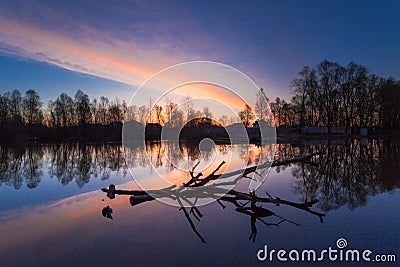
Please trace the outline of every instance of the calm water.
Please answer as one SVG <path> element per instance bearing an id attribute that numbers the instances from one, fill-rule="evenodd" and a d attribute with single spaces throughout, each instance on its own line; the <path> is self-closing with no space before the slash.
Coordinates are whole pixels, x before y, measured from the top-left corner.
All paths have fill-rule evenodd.
<path id="1" fill-rule="evenodd" d="M 271 249 L 299 250 L 310 249 L 320 251 L 329 247 L 336 248 L 336 241 L 340 238 L 346 238 L 349 249 L 370 250 L 375 254 L 396 254 L 397 263 L 386 263 L 382 266 L 397 266 L 400 259 L 400 215 L 399 202 L 400 144 L 385 140 L 320 142 L 316 144 L 291 145 L 287 144 L 275 145 L 276 159 L 282 160 L 323 150 L 324 155 L 314 157 L 311 164 L 299 163 L 272 168 L 264 184 L 256 192 L 257 196 L 277 198 L 291 204 L 256 203 L 269 211 L 261 215 L 249 209 L 237 209 L 233 201 L 222 201 L 199 207 L 202 217 L 197 220 L 193 213 L 189 214 L 198 236 L 185 216 L 184 211 L 157 201 L 150 201 L 134 206 L 130 205 L 129 196 L 118 196 L 114 199 L 108 199 L 100 189 L 114 183 L 118 189 L 140 189 L 133 181 L 127 165 L 132 168 L 133 174 L 139 177 L 152 177 L 157 172 L 167 175 L 174 182 L 179 184 L 188 180 L 190 176 L 173 168 L 167 159 L 176 156 L 176 162 L 182 157 L 189 160 L 190 167 L 199 159 L 206 174 L 215 168 L 210 162 L 229 161 L 231 170 L 244 165 L 256 165 L 261 152 L 272 148 L 259 148 L 253 145 L 249 152 L 239 145 L 220 145 L 202 152 L 196 147 L 178 146 L 169 143 L 153 144 L 146 146 L 134 145 L 127 149 L 118 144 L 97 145 L 72 143 L 64 144 L 34 145 L 26 147 L 0 147 L 0 266 L 254 266 L 279 265 L 277 258 L 272 262 L 259 262 L 256 253 L 266 245 Z M 101 210 L 108 205 L 113 209 L 113 220 L 103 217 Z M 247 181 L 243 180 L 235 189 L 246 194 Z M 299 208 L 301 203 L 319 200 L 307 209 Z M 304 262 L 290 262 L 285 266 L 311 266 Z M 317 266 L 341 265 L 327 260 Z M 243 200 L 237 200 L 238 205 L 251 205 Z M 341 262 L 347 266 L 364 264 Z M 202 243 L 199 235 L 205 239 L 206 244 Z"/>

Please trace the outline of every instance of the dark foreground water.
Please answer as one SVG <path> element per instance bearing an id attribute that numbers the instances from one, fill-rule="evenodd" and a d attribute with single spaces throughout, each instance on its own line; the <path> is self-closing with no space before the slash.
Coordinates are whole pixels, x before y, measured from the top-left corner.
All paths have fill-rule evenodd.
<path id="1" fill-rule="evenodd" d="M 252 165 L 257 164 L 259 149 L 254 145 L 248 152 L 239 145 L 221 145 L 200 154 L 198 150 L 186 147 L 179 148 L 167 143 L 131 147 L 125 154 L 122 146 L 117 144 L 96 145 L 75 143 L 51 145 L 33 145 L 25 147 L 0 147 L 0 266 L 279 266 L 331 266 L 376 266 L 379 259 L 393 260 L 395 256 L 396 262 L 379 263 L 383 266 L 398 266 L 400 261 L 400 192 L 400 144 L 386 140 L 320 141 L 316 144 L 290 145 L 275 145 L 276 159 L 282 160 L 322 150 L 325 154 L 313 158 L 312 163 L 299 163 L 272 168 L 264 184 L 256 192 L 256 196 L 281 200 L 274 203 L 256 203 L 258 210 L 242 199 L 236 202 L 244 208 L 239 208 L 231 201 L 222 201 L 199 207 L 200 214 L 189 213 L 190 222 L 181 209 L 154 200 L 134 206 L 130 205 L 129 196 L 119 196 L 110 200 L 100 189 L 114 183 L 118 189 L 139 189 L 131 177 L 125 162 L 138 174 L 152 176 L 157 171 L 168 175 L 178 183 L 189 179 L 187 174 L 177 177 L 179 173 L 171 167 L 166 159 L 166 153 L 181 153 L 193 162 L 200 158 L 201 162 L 220 161 L 232 155 L 234 161 Z M 102 216 L 102 208 L 108 205 L 113 209 L 112 220 Z M 267 245 L 267 258 L 264 262 L 257 259 L 257 253 Z M 280 256 L 288 261 L 283 264 L 271 250 L 284 250 Z M 353 260 L 348 250 L 359 251 L 359 261 Z M 237 191 L 248 193 L 244 182 L 236 187 Z M 366 263 L 362 257 L 364 250 L 370 250 L 366 258 L 376 262 Z M 322 250 L 327 250 L 322 261 L 318 263 Z M 314 259 L 311 250 L 316 251 L 316 262 L 309 262 Z M 262 251 L 258 254 L 262 259 L 266 253 Z M 336 261 L 329 260 L 337 255 Z"/>

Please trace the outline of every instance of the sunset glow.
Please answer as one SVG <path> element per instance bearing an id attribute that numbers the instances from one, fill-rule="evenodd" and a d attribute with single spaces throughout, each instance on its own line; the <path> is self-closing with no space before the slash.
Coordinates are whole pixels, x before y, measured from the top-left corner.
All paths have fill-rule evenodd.
<path id="1" fill-rule="evenodd" d="M 12 20 L 4 17 L 0 17 L 0 22 L 4 27 L 0 27 L 0 42 L 19 51 L 23 57 L 33 58 L 35 60 L 47 62 L 74 71 L 89 74 L 133 85 L 137 85 L 153 74 L 158 70 L 156 66 L 163 62 L 162 56 L 154 52 L 146 51 L 131 43 L 115 40 L 111 44 L 106 41 L 111 38 L 99 32 L 93 33 L 104 42 L 100 42 L 93 40 L 86 40 L 40 28 L 33 25 L 28 25 L 23 23 L 18 20 Z M 157 65 L 153 60 L 157 58 Z M 167 61 L 163 63 L 168 64 Z"/>
<path id="2" fill-rule="evenodd" d="M 221 0 L 215 1 L 112 0 L 0 0 L 0 265 L 53 267 L 90 266 L 161 266 L 165 267 L 208 266 L 280 266 L 285 262 L 291 265 L 358 265 L 368 261 L 384 262 L 388 266 L 398 266 L 399 257 L 400 145 L 400 27 L 399 23 L 400 1 L 345 1 L 289 0 L 267 1 Z"/>
<path id="3" fill-rule="evenodd" d="M 218 17 L 207 18 L 196 3 L 186 7 L 173 7 L 161 2 L 154 4 L 137 3 L 137 6 L 126 4 L 109 6 L 99 3 L 88 3 L 82 7 L 72 3 L 47 5 L 39 1 L 33 1 L 31 9 L 28 4 L 5 3 L 0 8 L 0 54 L 23 60 L 32 60 L 61 67 L 72 71 L 91 75 L 130 85 L 129 89 L 119 89 L 116 93 L 119 98 L 128 101 L 139 85 L 152 75 L 171 65 L 198 60 L 208 60 L 231 65 L 247 74 L 261 87 L 265 89 L 269 98 L 273 99 L 278 96 L 288 99 L 291 93 L 290 81 L 301 67 L 308 64 L 313 65 L 325 58 L 335 58 L 340 51 L 339 61 L 346 62 L 353 60 L 367 65 L 372 72 L 386 76 L 398 77 L 397 67 L 388 62 L 373 64 L 387 58 L 382 54 L 397 46 L 398 39 L 386 42 L 384 47 L 379 43 L 370 41 L 358 44 L 370 35 L 376 36 L 375 40 L 385 40 L 385 32 L 394 32 L 390 15 L 384 25 L 367 27 L 369 32 L 359 31 L 350 35 L 352 40 L 344 41 L 340 33 L 347 29 L 355 14 L 341 13 L 342 23 L 334 27 L 327 21 L 314 22 L 319 18 L 307 15 L 308 20 L 304 20 L 301 12 L 291 14 L 293 23 L 278 14 L 287 7 L 287 3 L 280 5 L 267 4 L 260 6 L 250 4 L 245 6 L 215 4 L 215 9 L 227 8 L 225 14 L 238 14 L 242 17 L 249 14 L 260 19 L 249 24 L 232 24 L 234 20 L 224 20 Z M 31 83 L 30 87 L 43 91 L 44 99 L 48 99 L 47 94 L 56 94 L 45 78 Z M 92 98 L 99 97 L 99 85 L 87 85 L 83 88 L 69 86 L 68 83 L 61 87 L 70 88 L 68 94 L 73 94 L 78 89 L 86 90 Z M 334 7 L 328 5 L 317 7 L 313 14 L 323 13 L 333 17 L 336 9 L 346 9 L 340 5 Z M 367 17 L 369 21 L 359 25 L 374 23 L 368 15 L 369 6 L 365 5 L 355 21 L 362 21 Z M 3 90 L 13 90 L 16 86 L 8 81 L 1 85 Z M 306 32 L 299 34 L 297 29 L 292 29 L 292 24 L 299 24 Z M 315 42 L 313 32 L 322 36 L 319 42 Z M 328 44 L 333 37 L 336 45 L 333 47 Z M 169 11 L 180 16 L 167 16 Z M 386 3 L 388 10 L 397 10 Z M 304 10 L 301 5 L 292 10 Z M 105 18 L 105 22 L 98 22 L 100 18 Z M 399 54 L 395 52 L 390 56 L 395 57 Z M 343 46 L 338 48 L 337 41 Z M 367 52 L 374 50 L 373 55 Z M 14 71 L 6 68 L 6 72 Z M 385 28 L 387 31 L 376 30 Z"/>

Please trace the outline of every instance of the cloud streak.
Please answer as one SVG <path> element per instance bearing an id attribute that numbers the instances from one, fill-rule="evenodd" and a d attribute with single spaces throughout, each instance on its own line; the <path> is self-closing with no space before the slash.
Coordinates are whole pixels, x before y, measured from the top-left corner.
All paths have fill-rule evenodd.
<path id="1" fill-rule="evenodd" d="M 47 63 L 55 65 L 72 71 L 101 77 L 139 87 L 145 80 L 164 68 L 186 61 L 203 58 L 194 55 L 190 57 L 185 49 L 171 48 L 170 41 L 163 42 L 162 36 L 153 38 L 147 44 L 142 37 L 140 45 L 131 37 L 126 36 L 125 40 L 115 37 L 107 31 L 102 32 L 87 25 L 80 25 L 80 30 L 63 29 L 55 30 L 54 27 L 39 25 L 44 23 L 31 23 L 0 15 L 0 24 L 4 26 L 0 28 L 0 48 L 3 53 Z M 181 96 L 191 95 L 195 97 L 199 96 L 198 90 L 177 90 Z M 150 25 L 142 25 L 140 32 L 146 30 Z M 207 42 L 204 38 L 199 46 L 206 46 Z M 215 91 L 216 98 L 220 98 L 220 93 Z M 162 86 L 156 89 L 161 92 Z M 68 17 L 64 17 L 67 21 L 71 21 Z M 172 81 L 175 77 L 168 77 Z M 207 95 L 212 95 L 213 90 Z M 230 98 L 226 100 L 234 100 Z"/>
<path id="2" fill-rule="evenodd" d="M 140 46 L 134 42 L 118 39 L 106 32 L 101 32 L 85 25 L 72 36 L 70 31 L 65 32 L 61 31 L 57 32 L 49 27 L 42 27 L 2 16 L 0 16 L 0 24 L 4 26 L 0 30 L 0 42 L 3 46 L 3 52 L 18 56 L 52 64 L 73 71 L 92 75 L 137 86 L 162 69 L 181 62 L 184 56 L 180 54 L 170 54 L 165 57 L 166 52 L 161 49 L 157 50 L 146 48 L 145 42 Z M 184 87 L 174 93 L 185 97 L 190 92 L 191 97 L 200 97 L 206 95 L 229 103 L 237 109 L 244 106 L 243 102 L 229 94 L 212 87 L 199 84 L 195 86 Z M 164 84 L 155 89 L 161 94 L 164 87 L 177 78 L 171 76 L 164 80 Z M 158 45 L 170 51 L 168 43 L 164 44 L 160 38 Z M 190 71 L 186 76 L 190 79 Z M 156 46 L 153 42 L 150 46 Z"/>
<path id="3" fill-rule="evenodd" d="M 69 70 L 97 76 L 134 85 L 137 85 L 156 72 L 160 67 L 167 66 L 174 61 L 166 58 L 162 54 L 150 50 L 146 50 L 136 45 L 129 42 L 118 40 L 109 41 L 111 37 L 92 29 L 85 32 L 86 35 L 96 36 L 96 39 L 85 39 L 84 36 L 71 36 L 40 28 L 34 25 L 30 25 L 4 17 L 0 17 L 0 43 L 9 49 L 2 51 L 4 52 L 56 65 Z"/>

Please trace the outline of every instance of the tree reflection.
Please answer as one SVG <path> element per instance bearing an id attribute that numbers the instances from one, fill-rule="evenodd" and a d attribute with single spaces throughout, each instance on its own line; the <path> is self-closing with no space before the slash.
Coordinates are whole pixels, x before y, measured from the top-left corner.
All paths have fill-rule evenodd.
<path id="1" fill-rule="evenodd" d="M 43 176 L 56 177 L 61 184 L 65 186 L 74 181 L 80 188 L 89 182 L 92 177 L 99 177 L 103 180 L 107 180 L 110 176 L 111 172 L 117 172 L 121 170 L 125 176 L 127 173 L 127 168 L 125 164 L 122 146 L 121 144 L 95 144 L 73 143 L 61 143 L 44 145 L 34 144 L 24 147 L 16 146 L 12 147 L 0 146 L 0 185 L 4 184 L 19 190 L 25 182 L 27 188 L 36 188 L 40 183 Z"/>
<path id="2" fill-rule="evenodd" d="M 36 188 L 39 184 L 41 180 L 41 177 L 43 173 L 43 151 L 39 148 L 36 146 L 30 146 L 26 151 L 24 157 L 23 174 L 26 180 L 27 187 L 30 188 Z"/>
<path id="3" fill-rule="evenodd" d="M 5 184 L 9 186 L 12 186 L 16 189 L 20 189 L 22 186 L 25 178 L 26 187 L 30 188 L 35 188 L 39 185 L 43 171 L 43 153 L 39 146 L 30 146 L 29 148 L 25 149 L 18 146 L 11 149 L 11 148 L 2 146 L 0 149 L 0 154 L 1 159 L 0 168 L 0 185 Z"/>
<path id="4" fill-rule="evenodd" d="M 20 189 L 23 184 L 23 172 L 22 172 L 24 164 L 23 160 L 25 149 L 20 147 L 15 147 L 15 149 L 10 149 L 6 147 L 0 146 L 0 158 L 1 156 L 0 165 L 0 185 L 4 183 L 9 186 L 13 186 L 16 189 Z"/>
<path id="5" fill-rule="evenodd" d="M 315 198 L 320 200 L 320 208 L 325 211 L 338 208 L 345 205 L 352 209 L 366 204 L 369 196 L 372 196 L 399 188 L 400 181 L 395 178 L 398 174 L 400 161 L 399 144 L 386 140 L 378 140 L 372 139 L 367 142 L 358 140 L 353 140 L 345 145 L 316 145 L 296 147 L 297 153 L 309 153 L 320 150 L 324 151 L 324 157 L 320 157 L 317 161 L 318 166 L 314 166 L 300 163 L 292 170 L 292 175 L 297 178 L 294 188 L 294 192 L 299 195 L 305 200 Z"/>
<path id="6" fill-rule="evenodd" d="M 133 168 L 145 168 L 151 165 L 157 168 L 165 167 L 174 169 L 172 162 L 178 162 L 184 160 L 183 155 L 192 159 L 198 159 L 200 154 L 198 148 L 185 143 L 171 142 L 148 142 L 144 148 L 143 143 L 137 142 L 131 143 L 124 147 L 119 143 L 103 143 L 95 144 L 68 142 L 67 143 L 49 144 L 35 144 L 16 146 L 0 146 L 0 185 L 5 185 L 20 189 L 24 184 L 29 188 L 36 188 L 40 183 L 43 176 L 56 177 L 61 184 L 65 186 L 74 181 L 80 188 L 90 182 L 90 178 L 99 178 L 102 180 L 107 180 L 113 172 L 116 173 L 122 172 L 123 177 L 129 174 L 127 166 Z M 228 153 L 230 146 L 224 145 L 218 148 L 221 153 Z M 210 151 L 208 155 L 202 151 L 202 157 L 209 157 Z"/>
<path id="7" fill-rule="evenodd" d="M 234 185 L 242 178 L 248 178 L 253 179 L 248 176 L 250 173 L 258 174 L 257 169 L 267 168 L 270 166 L 275 167 L 295 162 L 310 162 L 311 158 L 321 154 L 321 151 L 304 156 L 278 162 L 269 163 L 267 162 L 258 166 L 252 166 L 230 172 L 222 173 L 218 173 L 220 169 L 226 162 L 222 161 L 210 174 L 203 178 L 202 172 L 196 172 L 197 163 L 189 173 L 191 178 L 181 186 L 173 185 L 162 189 L 146 191 L 140 190 L 119 190 L 112 184 L 108 187 L 101 190 L 106 193 L 108 198 L 113 199 L 118 195 L 131 195 L 129 202 L 133 206 L 160 198 L 168 198 L 175 201 L 180 208 L 191 227 L 192 230 L 204 244 L 206 243 L 205 239 L 197 229 L 193 221 L 193 217 L 198 220 L 203 216 L 198 207 L 199 199 L 215 199 L 225 210 L 226 206 L 221 202 L 227 202 L 231 203 L 236 207 L 235 211 L 250 217 L 251 231 L 250 239 L 255 242 L 257 231 L 256 221 L 258 220 L 267 226 L 279 226 L 282 222 L 287 222 L 299 225 L 295 222 L 284 218 L 268 209 L 261 206 L 260 204 L 285 205 L 318 216 L 322 224 L 325 214 L 310 209 L 319 200 L 306 201 L 298 203 L 276 197 L 274 198 L 267 193 L 267 197 L 258 197 L 255 192 L 246 193 L 231 189 L 226 191 L 224 186 L 229 185 Z M 102 216 L 112 219 L 111 213 L 114 211 L 107 205 L 102 210 Z M 277 222 L 267 222 L 263 219 L 268 217 L 275 217 L 280 220 Z M 235 177 L 235 180 L 229 180 L 230 177 Z"/>
<path id="8" fill-rule="evenodd" d="M 174 163 L 184 160 L 207 161 L 214 152 L 224 156 L 234 149 L 249 166 L 259 164 L 260 153 L 270 153 L 272 146 L 275 146 L 276 159 L 293 158 L 322 150 L 325 156 L 316 158 L 314 164 L 297 162 L 274 167 L 277 172 L 283 171 L 290 167 L 291 174 L 296 178 L 293 190 L 299 197 L 300 201 L 319 199 L 319 208 L 326 211 L 346 205 L 351 209 L 366 204 L 369 196 L 397 189 L 400 185 L 398 177 L 400 162 L 400 144 L 394 141 L 373 139 L 365 140 L 323 140 L 317 142 L 325 144 L 277 144 L 264 147 L 251 146 L 248 150 L 231 144 L 227 145 L 217 145 L 209 149 L 200 150 L 198 144 L 171 142 L 157 142 L 149 143 L 145 146 L 141 143 L 132 143 L 126 146 L 118 143 L 89 144 L 85 143 L 33 144 L 26 146 L 0 146 L 0 185 L 4 185 L 19 189 L 24 185 L 28 188 L 37 188 L 44 176 L 55 177 L 63 186 L 74 182 L 81 188 L 92 179 L 108 180 L 114 173 L 120 173 L 124 176 L 128 175 L 128 165 L 132 168 L 145 168 L 151 165 L 156 168 L 174 169 Z"/>
<path id="9" fill-rule="evenodd" d="M 118 195 L 131 195 L 130 202 L 132 206 L 160 198 L 170 198 L 176 200 L 180 208 L 193 231 L 204 244 L 206 240 L 197 229 L 194 221 L 200 221 L 203 216 L 196 204 L 198 198 L 215 198 L 224 210 L 227 202 L 233 205 L 234 211 L 249 217 L 250 221 L 251 232 L 249 239 L 255 241 L 257 234 L 257 223 L 261 223 L 266 226 L 278 226 L 283 223 L 289 223 L 299 225 L 294 221 L 290 220 L 262 205 L 288 206 L 317 216 L 322 223 L 325 214 L 314 210 L 317 207 L 324 212 L 347 205 L 351 209 L 367 204 L 368 197 L 397 189 L 400 185 L 398 178 L 400 162 L 400 144 L 392 141 L 371 139 L 367 140 L 321 140 L 314 142 L 319 144 L 300 144 L 296 145 L 276 144 L 276 158 L 289 160 L 275 161 L 271 164 L 278 173 L 289 167 L 295 181 L 293 188 L 294 193 L 299 197 L 299 201 L 295 202 L 271 196 L 267 193 L 267 197 L 258 196 L 253 192 L 243 192 L 236 190 L 231 190 L 221 197 L 220 185 L 227 185 L 222 179 L 239 173 L 236 171 L 222 175 L 218 174 L 218 170 L 225 162 L 221 163 L 216 170 L 206 177 L 201 176 L 194 170 L 199 163 L 194 165 L 188 181 L 181 186 L 173 186 L 155 191 L 155 195 L 150 195 L 143 191 L 117 190 L 114 185 L 102 189 L 111 199 Z M 248 149 L 238 150 L 239 156 L 247 162 L 246 167 L 238 178 L 247 178 L 247 173 L 255 172 L 255 165 L 263 166 L 259 161 L 261 153 L 269 153 L 272 145 L 264 147 L 253 146 Z M 189 158 L 193 157 L 197 159 L 198 148 L 170 144 L 174 149 L 163 149 L 164 143 L 156 143 L 149 148 L 154 154 L 167 152 L 172 154 L 184 151 Z M 233 148 L 233 144 L 225 147 L 217 146 L 218 151 L 228 151 Z M 195 187 L 202 188 L 194 194 L 185 189 Z M 150 162 L 159 162 L 159 157 L 150 157 Z M 207 183 L 216 180 L 220 181 L 216 185 Z"/>

